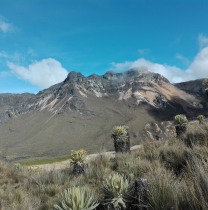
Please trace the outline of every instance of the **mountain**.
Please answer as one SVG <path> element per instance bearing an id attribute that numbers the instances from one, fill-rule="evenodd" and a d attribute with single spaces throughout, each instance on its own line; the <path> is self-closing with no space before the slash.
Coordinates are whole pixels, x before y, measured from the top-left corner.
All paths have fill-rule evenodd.
<path id="1" fill-rule="evenodd" d="M 40 92 L 36 95 L 32 94 L 0 94 L 0 131 L 1 135 L 0 142 L 0 155 L 8 160 L 27 159 L 34 158 L 49 157 L 68 154 L 71 149 L 78 149 L 82 147 L 86 149 L 90 152 L 103 149 L 112 149 L 112 141 L 110 137 L 112 126 L 118 124 L 126 124 L 130 127 L 133 144 L 138 144 L 141 137 L 141 132 L 147 122 L 161 120 L 170 120 L 175 114 L 182 113 L 186 113 L 190 118 L 198 114 L 206 113 L 207 101 L 201 80 L 194 81 L 178 84 L 172 84 L 165 78 L 158 74 L 149 72 L 145 69 L 132 69 L 123 73 L 117 73 L 110 71 L 101 76 L 94 74 L 85 78 L 81 73 L 70 72 L 64 81 Z"/>

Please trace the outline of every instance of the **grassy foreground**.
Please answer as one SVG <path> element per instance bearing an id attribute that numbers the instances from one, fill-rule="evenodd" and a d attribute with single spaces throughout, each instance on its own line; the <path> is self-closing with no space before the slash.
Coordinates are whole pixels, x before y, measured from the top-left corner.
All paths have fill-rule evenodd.
<path id="1" fill-rule="evenodd" d="M 31 210 L 71 209 L 75 210 L 106 209 L 140 209 L 157 210 L 182 209 L 204 210 L 208 209 L 208 128 L 204 122 L 194 130 L 177 139 L 173 137 L 165 141 L 143 142 L 143 149 L 127 154 L 119 154 L 113 159 L 105 155 L 100 155 L 94 160 L 88 163 L 85 168 L 85 173 L 80 176 L 74 176 L 70 167 L 64 170 L 50 171 L 36 171 L 27 169 L 18 164 L 14 165 L 10 165 L 4 162 L 0 161 L 0 209 L 5 210 Z M 70 208 L 70 202 L 77 202 L 77 207 Z M 83 199 L 82 208 L 78 201 L 81 197 Z M 141 182 L 140 188 L 136 187 L 138 180 Z M 70 195 L 79 195 L 74 197 Z"/>

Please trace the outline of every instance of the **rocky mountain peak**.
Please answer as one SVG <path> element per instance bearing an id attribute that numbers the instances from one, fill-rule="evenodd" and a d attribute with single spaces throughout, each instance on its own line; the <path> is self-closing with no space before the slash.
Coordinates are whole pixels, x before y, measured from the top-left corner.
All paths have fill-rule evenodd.
<path id="1" fill-rule="evenodd" d="M 135 68 L 133 68 L 123 73 L 128 77 L 137 77 L 137 76 L 142 74 L 145 73 L 150 73 L 148 72 L 140 72 L 140 70 Z"/>
<path id="2" fill-rule="evenodd" d="M 106 86 L 110 85 L 113 86 L 117 86 L 119 82 L 120 83 L 126 83 L 134 81 L 141 82 L 154 82 L 158 84 L 160 84 L 163 82 L 169 83 L 169 81 L 164 77 L 159 74 L 150 72 L 146 69 L 142 68 L 133 68 L 129 70 L 121 73 L 117 73 L 113 71 L 107 71 L 104 75 L 100 76 L 95 74 L 89 75 L 91 76 L 86 77 L 80 73 L 76 72 L 73 71 L 69 73 L 67 77 L 64 81 L 63 84 L 77 84 L 85 86 L 86 89 L 91 89 L 92 83 L 97 83 L 102 85 L 100 86 Z M 92 85 L 95 86 L 97 85 Z"/>
<path id="3" fill-rule="evenodd" d="M 103 76 L 103 78 L 108 80 L 117 79 L 117 76 L 115 72 L 111 70 L 109 71 L 107 71 Z"/>
<path id="4" fill-rule="evenodd" d="M 197 94 L 197 97 L 191 93 L 185 92 L 186 86 L 184 85 L 173 85 L 164 77 L 159 74 L 150 72 L 145 68 L 133 68 L 128 71 L 120 73 L 117 73 L 113 71 L 109 71 L 101 76 L 94 74 L 87 77 L 77 72 L 70 72 L 64 81 L 49 88 L 41 91 L 36 95 L 21 95 L 21 100 L 17 101 L 15 96 L 12 95 L 5 98 L 3 95 L 0 95 L 0 100 L 9 101 L 13 101 L 12 103 L 0 112 L 0 118 L 6 114 L 6 119 L 33 111 L 39 111 L 46 110 L 55 114 L 72 111 L 75 111 L 83 113 L 92 113 L 94 110 L 87 106 L 87 100 L 99 100 L 99 98 L 112 98 L 122 103 L 128 104 L 129 107 L 138 107 L 141 105 L 146 105 L 155 108 L 165 109 L 170 106 L 174 107 L 176 103 L 181 105 L 182 109 L 186 109 L 191 107 L 202 108 L 206 105 L 201 104 L 201 96 Z M 197 89 L 198 85 L 196 85 L 195 89 Z"/>
<path id="5" fill-rule="evenodd" d="M 84 77 L 81 73 L 72 71 L 72 72 L 69 73 L 67 77 L 64 81 L 63 83 L 67 83 L 68 82 L 74 83 L 78 82 L 78 83 L 82 81 Z"/>

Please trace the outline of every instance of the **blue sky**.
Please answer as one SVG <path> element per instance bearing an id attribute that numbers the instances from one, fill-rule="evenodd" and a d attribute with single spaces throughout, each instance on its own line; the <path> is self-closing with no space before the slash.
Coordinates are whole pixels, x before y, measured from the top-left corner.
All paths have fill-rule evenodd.
<path id="1" fill-rule="evenodd" d="M 0 0 L 0 93 L 9 92 L 15 93 L 30 92 L 36 93 L 40 90 L 63 80 L 69 71 L 76 71 L 88 75 L 95 73 L 104 74 L 107 70 L 124 71 L 133 67 L 146 67 L 151 71 L 160 73 L 167 77 L 171 82 L 177 82 L 200 78 L 208 77 L 208 29 L 207 25 L 208 15 L 208 0 L 94 0 Z"/>

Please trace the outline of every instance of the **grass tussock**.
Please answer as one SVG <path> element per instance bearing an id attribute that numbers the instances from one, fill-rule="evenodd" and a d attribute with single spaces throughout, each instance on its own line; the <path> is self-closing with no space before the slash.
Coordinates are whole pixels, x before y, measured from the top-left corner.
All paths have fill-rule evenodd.
<path id="1" fill-rule="evenodd" d="M 177 209 L 178 203 L 179 184 L 178 181 L 174 175 L 171 171 L 165 169 L 165 168 L 161 166 L 159 167 L 149 171 L 147 174 L 146 178 L 148 181 L 147 198 L 147 202 L 150 209 L 158 210 Z"/>
<path id="2" fill-rule="evenodd" d="M 0 163 L 0 209 L 3 210 L 33 210 L 69 209 L 107 210 L 119 209 L 138 210 L 142 208 L 144 210 L 167 210 L 171 209 L 180 210 L 208 210 L 208 204 L 208 128 L 205 121 L 197 124 L 197 128 L 187 130 L 186 134 L 176 139 L 173 138 L 161 141 L 143 142 L 143 148 L 129 154 L 118 154 L 114 157 L 107 155 L 104 153 L 99 155 L 85 165 L 84 172 L 79 176 L 73 176 L 73 168 L 67 168 L 63 170 L 44 171 L 38 170 L 31 170 L 19 164 L 13 165 L 8 164 L 2 161 Z M 85 153 L 82 153 L 74 155 L 74 161 L 78 160 L 82 162 L 86 157 Z"/>
<path id="3" fill-rule="evenodd" d="M 197 145 L 205 146 L 208 147 L 208 124 L 206 122 L 202 122 L 202 123 L 190 125 L 188 130 L 184 136 L 182 138 L 183 142 L 188 146 L 191 147 L 195 147 Z"/>

